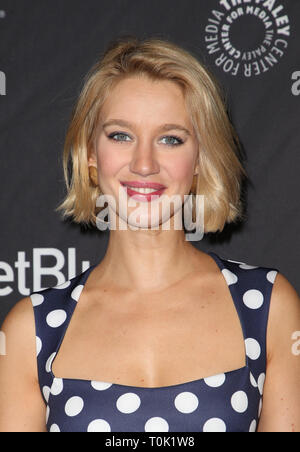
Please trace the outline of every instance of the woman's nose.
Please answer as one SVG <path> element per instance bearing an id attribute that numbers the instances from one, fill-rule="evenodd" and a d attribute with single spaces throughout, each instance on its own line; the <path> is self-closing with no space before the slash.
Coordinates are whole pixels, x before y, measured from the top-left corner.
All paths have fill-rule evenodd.
<path id="1" fill-rule="evenodd" d="M 130 168 L 131 172 L 145 176 L 152 174 L 160 173 L 160 166 L 156 154 L 150 144 L 145 144 L 137 146 L 132 156 L 130 163 Z"/>

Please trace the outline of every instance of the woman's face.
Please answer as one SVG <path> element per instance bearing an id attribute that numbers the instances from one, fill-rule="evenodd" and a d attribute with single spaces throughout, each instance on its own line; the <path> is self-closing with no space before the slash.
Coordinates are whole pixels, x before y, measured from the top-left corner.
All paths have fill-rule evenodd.
<path id="1" fill-rule="evenodd" d="M 152 81 L 144 77 L 129 77 L 119 82 L 113 89 L 102 107 L 95 146 L 89 158 L 89 166 L 97 167 L 100 190 L 106 195 L 111 195 L 115 201 L 115 206 L 108 201 L 110 214 L 115 213 L 122 220 L 136 228 L 147 228 L 157 226 L 166 221 L 176 213 L 180 216 L 183 208 L 184 196 L 189 194 L 194 175 L 198 170 L 198 143 L 186 107 L 182 91 L 178 85 L 170 81 Z M 155 196 L 149 203 L 149 196 L 141 194 L 135 198 L 131 198 L 132 193 L 123 186 L 122 182 L 145 182 L 161 184 L 165 187 L 161 196 Z M 175 205 L 170 202 L 173 195 L 179 195 L 180 203 Z"/>

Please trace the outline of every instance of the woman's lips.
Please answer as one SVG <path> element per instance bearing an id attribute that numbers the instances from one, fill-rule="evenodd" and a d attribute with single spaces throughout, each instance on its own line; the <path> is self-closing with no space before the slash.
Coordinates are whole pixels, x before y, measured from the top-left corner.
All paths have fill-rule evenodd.
<path id="1" fill-rule="evenodd" d="M 121 184 L 127 192 L 127 195 L 134 199 L 138 201 L 145 202 L 150 202 L 163 194 L 165 187 L 162 188 L 158 190 L 154 190 L 153 192 L 147 193 L 143 193 L 136 191 L 132 188 L 126 185 L 122 184 Z M 148 187 L 150 186 L 146 187 L 144 188 L 150 188 Z M 155 197 L 155 198 L 152 197 L 156 196 Z"/>

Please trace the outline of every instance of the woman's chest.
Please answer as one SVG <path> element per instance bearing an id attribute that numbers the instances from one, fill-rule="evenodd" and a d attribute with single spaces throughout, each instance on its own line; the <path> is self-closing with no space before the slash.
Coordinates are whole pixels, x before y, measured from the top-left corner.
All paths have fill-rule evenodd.
<path id="1" fill-rule="evenodd" d="M 190 285 L 188 289 L 167 292 L 162 297 L 145 297 L 141 300 L 139 296 L 118 296 L 107 293 L 100 301 L 90 302 L 91 298 L 82 298 L 73 315 L 52 368 L 54 375 L 60 377 L 104 381 L 112 381 L 116 383 L 145 387 L 157 387 L 177 384 L 240 368 L 245 365 L 245 345 L 240 321 L 229 292 L 217 284 L 213 291 L 204 287 L 194 287 Z"/>

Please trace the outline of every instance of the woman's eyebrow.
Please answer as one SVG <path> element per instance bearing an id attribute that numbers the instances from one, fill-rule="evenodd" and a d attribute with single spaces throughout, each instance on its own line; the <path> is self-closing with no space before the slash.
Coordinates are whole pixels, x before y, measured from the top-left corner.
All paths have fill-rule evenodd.
<path id="1" fill-rule="evenodd" d="M 173 123 L 166 123 L 159 127 L 159 130 L 164 131 L 173 130 L 175 129 L 183 131 L 188 135 L 191 136 L 191 132 L 185 127 L 181 125 Z M 125 120 L 119 119 L 111 119 L 102 124 L 102 128 L 104 128 L 111 125 L 118 125 L 127 127 L 131 128 L 135 128 L 133 124 Z"/>

